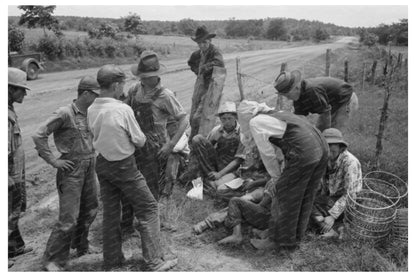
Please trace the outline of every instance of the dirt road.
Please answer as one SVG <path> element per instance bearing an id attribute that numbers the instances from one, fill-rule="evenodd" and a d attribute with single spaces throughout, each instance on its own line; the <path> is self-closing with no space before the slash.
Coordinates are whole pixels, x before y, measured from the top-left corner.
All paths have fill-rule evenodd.
<path id="1" fill-rule="evenodd" d="M 15 104 L 23 134 L 23 142 L 26 153 L 26 171 L 29 180 L 35 180 L 39 185 L 31 185 L 28 181 L 28 210 L 20 221 L 23 235 L 28 245 L 36 248 L 33 253 L 18 258 L 15 265 L 9 270 L 18 271 L 36 271 L 41 269 L 39 264 L 50 230 L 50 226 L 57 217 L 57 195 L 54 188 L 55 176 L 55 171 L 37 156 L 31 137 L 41 123 L 57 108 L 71 102 L 76 96 L 76 87 L 80 78 L 86 75 L 96 75 L 98 68 L 93 68 L 82 70 L 44 74 L 40 75 L 38 80 L 29 82 L 31 90 L 22 105 Z M 289 70 L 298 69 L 302 71 L 303 64 L 308 60 L 323 54 L 327 48 L 335 49 L 344 46 L 355 38 L 344 38 L 334 43 L 285 49 L 254 51 L 249 51 L 224 55 L 227 72 L 227 79 L 224 90 L 223 100 L 239 100 L 235 68 L 235 59 L 238 55 L 241 60 L 242 72 L 255 78 L 256 88 L 270 85 L 279 72 L 281 63 L 288 63 Z M 193 247 L 182 241 L 171 238 L 171 247 L 175 250 L 193 257 L 195 262 L 186 261 L 186 265 L 179 266 L 180 270 L 203 270 L 207 271 L 216 270 L 228 271 L 243 270 L 262 270 L 238 261 L 238 257 L 230 257 L 221 253 L 217 253 L 211 246 L 199 247 Z M 164 63 L 168 68 L 168 72 L 162 76 L 162 81 L 165 86 L 176 92 L 178 98 L 187 111 L 190 111 L 192 90 L 196 76 L 187 68 L 186 59 L 168 60 Z M 131 65 L 123 65 L 122 67 L 130 77 L 126 89 L 133 80 L 129 69 Z M 101 260 L 101 256 L 97 255 L 92 258 L 97 264 Z M 206 262 L 199 262 L 197 257 L 203 258 Z M 88 266 L 84 266 L 82 270 L 88 270 Z M 100 233 L 97 226 L 96 234 Z M 76 271 L 79 266 L 72 269 Z"/>

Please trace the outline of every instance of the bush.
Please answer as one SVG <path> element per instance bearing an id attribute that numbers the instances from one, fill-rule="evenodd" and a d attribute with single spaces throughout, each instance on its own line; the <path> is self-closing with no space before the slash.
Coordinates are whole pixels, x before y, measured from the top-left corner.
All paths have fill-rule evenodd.
<path id="1" fill-rule="evenodd" d="M 287 38 L 287 30 L 285 27 L 284 20 L 282 19 L 275 19 L 271 21 L 270 21 L 269 25 L 267 29 L 266 36 L 268 39 L 277 40 L 286 40 Z"/>
<path id="2" fill-rule="evenodd" d="M 58 39 L 55 37 L 51 36 L 47 36 L 45 37 L 41 37 L 39 40 L 37 47 L 37 51 L 41 52 L 50 60 L 54 60 L 59 56 L 61 52 L 59 48 L 61 46 Z"/>
<path id="3" fill-rule="evenodd" d="M 9 52 L 14 51 L 20 52 L 22 50 L 23 44 L 25 37 L 24 31 L 23 31 L 16 26 L 9 24 L 8 27 L 8 50 Z"/>
<path id="4" fill-rule="evenodd" d="M 316 42 L 319 42 L 324 40 L 329 39 L 330 35 L 329 34 L 325 29 L 319 28 L 315 31 L 315 32 L 313 36 L 313 37 Z"/>

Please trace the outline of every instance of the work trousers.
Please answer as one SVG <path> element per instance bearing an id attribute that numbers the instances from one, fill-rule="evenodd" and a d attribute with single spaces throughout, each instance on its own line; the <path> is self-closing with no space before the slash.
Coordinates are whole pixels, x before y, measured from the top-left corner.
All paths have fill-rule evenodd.
<path id="1" fill-rule="evenodd" d="M 273 229 L 274 239 L 278 247 L 283 246 L 294 247 L 303 237 L 308 225 L 313 206 L 314 199 L 327 165 L 328 155 L 328 151 L 323 149 L 323 153 L 320 159 L 305 166 L 301 166 L 302 162 L 294 164 L 288 163 L 282 173 L 276 185 L 276 192 L 272 202 L 272 221 L 271 226 Z"/>
<path id="2" fill-rule="evenodd" d="M 355 92 L 353 92 L 353 93 L 350 100 L 346 103 L 336 110 L 331 112 L 331 128 L 335 128 L 338 129 L 342 131 L 345 127 L 350 119 L 358 109 L 359 104 L 358 102 L 358 98 Z M 318 118 L 317 126 L 321 126 L 320 121 L 322 120 L 320 115 Z"/>
<path id="3" fill-rule="evenodd" d="M 145 263 L 150 269 L 154 268 L 162 263 L 162 253 L 160 243 L 160 228 L 158 204 L 147 185 L 143 176 L 137 168 L 134 155 L 119 161 L 109 161 L 100 155 L 97 157 L 97 165 L 96 169 L 100 184 L 101 194 L 103 205 L 103 250 L 104 264 L 108 267 L 118 266 L 123 262 L 124 258 L 122 251 L 122 242 L 120 225 L 121 199 L 122 194 L 126 197 L 128 202 L 132 205 L 134 213 L 138 221 L 142 247 L 142 253 Z"/>
<path id="4" fill-rule="evenodd" d="M 198 134 L 202 113 L 204 103 L 208 88 L 208 87 L 205 82 L 209 82 L 209 80 L 205 81 L 203 75 L 198 75 L 196 82 L 194 86 L 194 91 L 192 97 L 192 101 L 190 115 L 190 120 L 191 132 L 189 137 L 189 141 L 191 141 L 194 136 Z"/>
<path id="5" fill-rule="evenodd" d="M 268 227 L 270 216 L 270 207 L 264 207 L 260 205 L 247 200 L 235 197 L 230 200 L 228 207 L 228 213 L 226 219 L 225 217 L 224 225 L 229 228 L 232 228 L 237 225 L 243 223 L 241 222 L 246 222 L 251 225 L 257 228 L 261 229 L 265 229 Z"/>
<path id="6" fill-rule="evenodd" d="M 95 171 L 95 157 L 87 159 L 74 161 L 74 169 L 71 171 L 58 170 L 56 178 L 59 201 L 59 219 L 54 228 L 49 238 L 44 255 L 45 262 L 52 261 L 62 266 L 66 264 L 69 256 L 70 248 L 76 248 L 78 252 L 84 252 L 88 251 L 89 244 L 88 239 L 89 229 L 97 214 L 98 210 L 98 206 L 97 185 Z"/>
<path id="7" fill-rule="evenodd" d="M 23 197 L 22 190 L 26 184 L 23 182 L 20 183 L 15 183 L 11 186 L 8 187 L 8 256 L 13 257 L 24 250 L 25 244 L 20 232 L 19 228 L 18 223 L 22 210 Z"/>

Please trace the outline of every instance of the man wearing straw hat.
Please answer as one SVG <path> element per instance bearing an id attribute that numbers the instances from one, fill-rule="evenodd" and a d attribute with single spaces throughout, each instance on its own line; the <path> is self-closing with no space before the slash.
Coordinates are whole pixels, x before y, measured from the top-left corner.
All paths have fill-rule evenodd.
<path id="1" fill-rule="evenodd" d="M 347 191 L 354 194 L 360 191 L 362 187 L 362 178 L 361 165 L 358 159 L 347 150 L 348 145 L 343 138 L 342 134 L 338 129 L 332 128 L 324 130 L 323 135 L 328 143 L 330 148 L 328 167 L 320 189 L 317 194 L 311 218 L 313 222 L 317 224 L 323 234 L 322 237 L 335 237 L 339 235 L 333 228 L 336 220 L 341 218 L 346 207 Z"/>
<path id="2" fill-rule="evenodd" d="M 9 67 L 8 70 L 8 257 L 10 258 L 27 253 L 33 250 L 31 247 L 26 247 L 20 232 L 18 222 L 20 214 L 26 210 L 25 168 L 25 157 L 22 140 L 21 131 L 18 122 L 18 118 L 15 112 L 13 103 L 23 103 L 23 99 L 27 95 L 26 91 L 31 89 L 26 84 L 26 73 L 19 69 Z M 9 267 L 13 266 L 13 261 L 9 260 Z"/>
<path id="3" fill-rule="evenodd" d="M 191 131 L 190 140 L 197 134 L 198 134 L 203 103 L 204 103 L 204 97 L 207 92 L 212 75 L 214 66 L 220 67 L 224 67 L 223 57 L 218 48 L 211 43 L 211 39 L 217 35 L 209 32 L 205 26 L 201 26 L 196 29 L 195 36 L 190 38 L 198 44 L 199 50 L 193 52 L 188 61 L 188 64 L 193 72 L 198 76 L 192 98 L 192 103 L 190 117 Z"/>
<path id="4" fill-rule="evenodd" d="M 192 142 L 192 147 L 189 165 L 185 172 L 178 178 L 178 182 L 184 184 L 201 174 L 209 182 L 203 182 L 210 185 L 209 189 L 213 188 L 216 192 L 217 186 L 217 181 L 227 174 L 232 172 L 238 168 L 245 158 L 244 153 L 244 148 L 240 142 L 240 129 L 237 118 L 236 106 L 234 102 L 225 102 L 220 107 L 216 115 L 220 118 L 221 124 L 213 128 L 206 138 L 200 134 L 193 137 Z"/>
<path id="5" fill-rule="evenodd" d="M 322 131 L 331 127 L 340 129 L 344 127 L 349 119 L 352 113 L 358 109 L 358 99 L 351 85 L 339 79 L 328 77 L 320 77 L 301 80 L 301 73 L 297 70 L 290 72 L 285 71 L 280 73 L 274 82 L 274 86 L 278 93 L 294 101 L 294 113 L 298 115 L 320 114 L 316 124 L 317 128 Z"/>

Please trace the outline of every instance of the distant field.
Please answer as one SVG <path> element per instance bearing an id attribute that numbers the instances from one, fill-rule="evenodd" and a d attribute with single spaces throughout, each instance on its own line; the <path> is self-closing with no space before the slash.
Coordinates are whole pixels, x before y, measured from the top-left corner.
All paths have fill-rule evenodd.
<path id="1" fill-rule="evenodd" d="M 138 39 L 132 38 L 125 42 L 125 44 L 133 42 L 139 44 L 147 49 L 157 52 L 163 60 L 189 57 L 190 54 L 198 48 L 196 44 L 189 36 L 168 36 L 146 35 L 140 35 Z M 229 53 L 254 50 L 275 49 L 293 47 L 314 44 L 310 41 L 293 42 L 262 40 L 240 39 L 234 39 L 214 38 L 213 43 L 224 53 Z M 132 59 L 137 58 L 131 56 L 121 57 L 117 56 L 111 59 L 92 57 L 83 57 L 82 59 L 70 57 L 62 60 L 47 61 L 47 72 L 72 69 L 94 67 L 99 66 L 110 61 L 116 64 L 122 64 L 131 63 Z M 35 29 L 24 29 L 25 33 L 25 40 L 26 48 L 37 43 L 37 41 L 45 34 L 41 28 Z M 63 31 L 65 40 L 74 40 L 82 38 L 88 38 L 87 32 L 67 31 Z M 51 31 L 47 31 L 48 35 L 54 36 Z"/>

